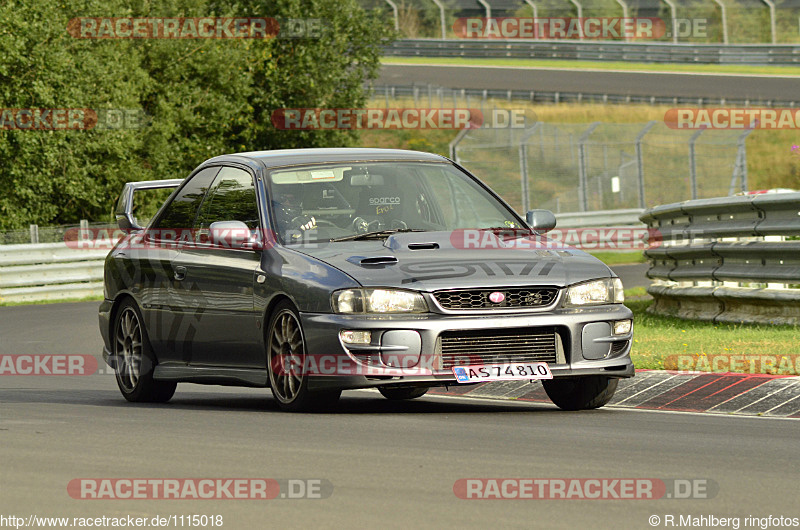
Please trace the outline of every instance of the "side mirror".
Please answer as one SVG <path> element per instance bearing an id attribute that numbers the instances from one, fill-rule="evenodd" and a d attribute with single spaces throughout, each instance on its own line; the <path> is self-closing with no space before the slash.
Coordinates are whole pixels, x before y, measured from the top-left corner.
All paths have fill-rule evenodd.
<path id="1" fill-rule="evenodd" d="M 557 222 L 555 216 L 551 211 L 542 209 L 528 210 L 526 216 L 526 221 L 531 229 L 537 232 L 546 232 L 555 228 Z"/>
<path id="2" fill-rule="evenodd" d="M 240 221 L 232 220 L 230 221 L 221 221 L 212 223 L 209 227 L 209 240 L 211 244 L 219 247 L 226 248 L 248 250 L 259 250 L 263 248 L 262 242 L 259 236 L 259 230 L 251 231 L 245 223 Z"/>

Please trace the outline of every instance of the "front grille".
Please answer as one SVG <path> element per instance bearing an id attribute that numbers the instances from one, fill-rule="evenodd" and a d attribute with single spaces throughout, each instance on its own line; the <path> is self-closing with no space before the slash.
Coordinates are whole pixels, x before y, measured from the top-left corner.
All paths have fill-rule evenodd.
<path id="1" fill-rule="evenodd" d="M 435 298 L 442 308 L 449 310 L 500 309 L 533 308 L 550 306 L 558 296 L 558 287 L 528 287 L 522 288 L 472 289 L 440 291 L 434 293 Z M 498 303 L 491 301 L 489 295 L 497 292 L 502 293 L 504 300 Z"/>
<path id="2" fill-rule="evenodd" d="M 498 330 L 469 330 L 444 332 L 441 336 L 441 351 L 444 370 L 454 366 L 478 364 L 495 364 L 525 362 L 540 362 L 557 363 L 555 328 L 550 327 L 545 328 L 517 328 Z"/>

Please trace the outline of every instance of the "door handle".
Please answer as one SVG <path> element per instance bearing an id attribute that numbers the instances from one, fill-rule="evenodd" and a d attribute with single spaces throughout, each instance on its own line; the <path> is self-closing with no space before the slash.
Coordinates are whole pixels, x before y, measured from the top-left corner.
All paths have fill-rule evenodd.
<path id="1" fill-rule="evenodd" d="M 186 273 L 186 268 L 182 266 L 177 266 L 174 270 L 174 279 L 177 281 L 181 281 L 185 279 Z"/>

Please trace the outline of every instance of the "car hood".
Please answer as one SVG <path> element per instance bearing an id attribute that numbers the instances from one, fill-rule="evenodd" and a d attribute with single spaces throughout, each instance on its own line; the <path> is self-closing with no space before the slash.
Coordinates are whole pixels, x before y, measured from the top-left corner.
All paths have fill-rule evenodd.
<path id="1" fill-rule="evenodd" d="M 535 243 L 530 238 L 520 238 L 483 245 L 479 248 L 465 248 L 454 232 L 396 233 L 385 240 L 330 242 L 314 245 L 292 246 L 294 250 L 304 253 L 341 270 L 366 287 L 390 287 L 429 291 L 457 288 L 489 288 L 516 285 L 545 285 L 561 287 L 581 281 L 613 276 L 609 268 L 597 259 L 582 251 L 538 236 Z"/>

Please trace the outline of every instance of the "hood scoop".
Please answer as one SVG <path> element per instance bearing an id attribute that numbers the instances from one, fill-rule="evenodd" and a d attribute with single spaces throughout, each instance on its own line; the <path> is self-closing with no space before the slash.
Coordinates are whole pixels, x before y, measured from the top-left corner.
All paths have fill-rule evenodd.
<path id="1" fill-rule="evenodd" d="M 383 246 L 395 252 L 405 252 L 405 251 L 449 249 L 453 248 L 451 238 L 453 232 L 441 231 L 436 232 L 430 231 L 425 232 L 418 232 L 396 233 L 387 238 Z"/>
<path id="2" fill-rule="evenodd" d="M 396 264 L 399 260 L 394 256 L 374 256 L 370 257 L 358 256 L 353 256 L 347 259 L 348 262 L 364 267 L 391 265 Z"/>
<path id="3" fill-rule="evenodd" d="M 421 243 L 412 243 L 408 244 L 408 249 L 413 251 L 418 250 L 434 250 L 439 249 L 439 244 L 435 242 L 431 242 L 425 243 L 419 242 Z"/>

